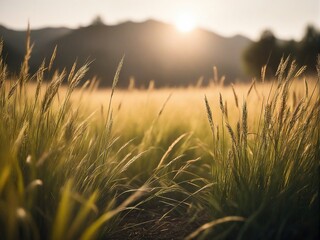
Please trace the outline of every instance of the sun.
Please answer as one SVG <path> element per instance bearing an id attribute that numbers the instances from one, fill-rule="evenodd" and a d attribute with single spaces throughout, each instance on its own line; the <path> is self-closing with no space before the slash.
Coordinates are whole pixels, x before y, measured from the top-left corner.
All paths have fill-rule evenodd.
<path id="1" fill-rule="evenodd" d="M 175 25 L 177 29 L 181 32 L 186 33 L 191 31 L 196 27 L 196 23 L 194 15 L 193 15 L 189 13 L 182 13 L 176 17 L 175 21 Z"/>

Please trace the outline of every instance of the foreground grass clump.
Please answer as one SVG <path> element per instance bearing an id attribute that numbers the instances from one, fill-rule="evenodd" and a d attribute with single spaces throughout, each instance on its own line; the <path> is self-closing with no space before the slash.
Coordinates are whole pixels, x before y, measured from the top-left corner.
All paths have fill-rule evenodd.
<path id="1" fill-rule="evenodd" d="M 70 101 L 73 92 L 88 69 L 87 64 L 77 70 L 75 64 L 67 75 L 66 70 L 54 73 L 52 79 L 45 88 L 43 82 L 45 73 L 50 70 L 54 60 L 55 52 L 47 66 L 44 61 L 35 75 L 30 76 L 28 70 L 28 60 L 30 56 L 31 49 L 28 42 L 25 60 L 22 65 L 20 74 L 14 82 L 6 82 L 7 70 L 3 60 L 0 61 L 0 143 L 0 206 L 1 238 L 8 239 L 93 239 L 111 231 L 116 225 L 116 216 L 130 205 L 133 210 L 133 205 L 139 197 L 145 193 L 161 195 L 161 189 L 156 188 L 159 184 L 170 187 L 171 182 L 167 176 L 162 183 L 161 172 L 166 169 L 159 164 L 155 171 L 157 178 L 150 177 L 136 184 L 131 184 L 131 180 L 126 172 L 131 165 L 143 155 L 144 150 L 137 154 L 125 152 L 130 142 L 124 143 L 119 147 L 114 147 L 118 139 L 112 135 L 112 126 L 113 122 L 111 102 L 123 60 L 120 63 L 116 73 L 106 113 L 96 115 L 92 113 L 87 115 L 81 108 L 81 103 L 75 105 Z M 67 81 L 67 87 L 61 91 L 61 83 Z M 36 83 L 32 92 L 32 81 Z M 76 99 L 81 102 L 81 95 Z"/>
<path id="2" fill-rule="evenodd" d="M 54 55 L 47 67 L 44 62 L 34 76 L 29 76 L 28 69 L 28 60 L 31 50 L 27 47 L 27 53 L 21 69 L 20 75 L 16 81 L 6 87 L 6 67 L 1 59 L 0 65 L 1 77 L 1 97 L 0 109 L 1 113 L 0 136 L 1 145 L 0 150 L 0 189 L 1 203 L 0 208 L 1 234 L 4 239 L 92 239 L 103 224 L 110 220 L 113 216 L 121 211 L 129 204 L 134 201 L 145 187 L 143 187 L 120 205 L 115 203 L 116 193 L 115 187 L 122 182 L 121 172 L 130 162 L 120 162 L 115 163 L 109 155 L 113 139 L 110 135 L 112 119 L 111 112 L 104 119 L 99 133 L 89 127 L 90 116 L 84 116 L 78 106 L 73 110 L 70 98 L 73 91 L 88 69 L 86 65 L 76 70 L 75 64 L 67 76 L 66 71 L 56 72 L 43 94 L 42 84 L 45 72 L 50 70 Z M 68 83 L 66 92 L 62 99 L 58 99 L 58 105 L 54 106 L 60 85 L 66 79 Z M 37 85 L 34 94 L 29 94 L 28 81 L 36 81 Z M 116 75 L 115 83 L 120 70 L 121 63 Z"/>
<path id="3" fill-rule="evenodd" d="M 266 99 L 256 103 L 258 110 L 256 125 L 252 126 L 248 123 L 248 103 L 245 99 L 241 108 L 238 104 L 238 96 L 234 89 L 235 102 L 239 111 L 239 118 L 235 124 L 231 124 L 229 120 L 227 106 L 220 97 L 220 107 L 222 114 L 222 123 L 226 126 L 225 130 L 232 141 L 226 147 L 216 134 L 214 121 L 209 103 L 205 100 L 209 122 L 212 131 L 213 141 L 211 170 L 212 174 L 212 181 L 216 183 L 212 188 L 211 193 L 206 196 L 208 200 L 208 207 L 216 218 L 222 218 L 229 215 L 241 216 L 243 223 L 234 223 L 225 228 L 217 229 L 221 236 L 243 239 L 316 239 L 319 235 L 317 228 L 319 224 L 319 216 L 314 213 L 319 212 L 319 177 L 320 143 L 320 114 L 319 77 L 310 91 L 308 83 L 305 79 L 305 94 L 300 99 L 296 99 L 296 92 L 290 91 L 294 81 L 305 68 L 296 69 L 295 62 L 289 63 L 289 58 L 282 60 L 276 74 L 277 80 L 272 84 Z M 318 71 L 320 75 L 320 56 L 318 62 Z M 233 221 L 241 221 L 240 217 Z M 290 94 L 294 97 L 291 101 Z"/>
<path id="4" fill-rule="evenodd" d="M 123 60 L 119 64 L 111 90 L 104 91 L 94 89 L 87 84 L 77 89 L 88 68 L 87 64 L 77 69 L 76 63 L 70 70 L 55 71 L 49 83 L 44 82 L 45 76 L 52 72 L 55 50 L 49 62 L 42 63 L 35 75 L 29 75 L 28 59 L 31 53 L 31 44 L 27 41 L 27 52 L 18 77 L 12 81 L 7 81 L 8 74 L 4 61 L 0 60 L 0 230 L 2 239 L 128 239 L 132 238 L 159 239 L 301 239 L 317 239 L 319 220 L 319 195 L 320 124 L 319 75 L 317 80 L 300 81 L 303 68 L 299 69 L 287 59 L 281 61 L 275 80 L 271 83 L 265 83 L 262 70 L 262 82 L 228 87 L 151 90 L 122 90 L 114 94 Z"/>

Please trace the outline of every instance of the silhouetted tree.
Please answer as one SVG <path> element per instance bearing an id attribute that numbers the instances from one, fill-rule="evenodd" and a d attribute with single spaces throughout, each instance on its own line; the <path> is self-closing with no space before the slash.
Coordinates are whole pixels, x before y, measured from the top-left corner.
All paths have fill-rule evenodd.
<path id="1" fill-rule="evenodd" d="M 100 26 L 105 25 L 103 20 L 101 16 L 99 15 L 98 15 L 92 20 L 91 25 L 92 26 Z"/>
<path id="2" fill-rule="evenodd" d="M 320 33 L 312 26 L 307 26 L 305 35 L 301 41 L 297 42 L 293 40 L 287 41 L 281 41 L 276 39 L 272 32 L 268 30 L 263 32 L 259 41 L 253 43 L 244 51 L 243 58 L 244 65 L 246 73 L 253 76 L 259 76 L 263 65 L 267 64 L 267 76 L 274 76 L 276 70 L 280 61 L 281 57 L 285 57 L 290 55 L 292 59 L 295 59 L 300 66 L 307 65 L 307 73 L 315 73 L 315 70 L 317 55 L 320 54 Z"/>
<path id="3" fill-rule="evenodd" d="M 244 62 L 245 70 L 247 74 L 255 76 L 259 76 L 261 71 L 261 67 L 267 64 L 268 66 L 268 74 L 276 69 L 277 65 L 277 61 L 279 61 L 279 55 L 280 55 L 278 50 L 276 37 L 274 35 L 270 30 L 267 30 L 262 33 L 259 41 L 252 44 L 246 49 L 243 56 Z"/>
<path id="4" fill-rule="evenodd" d="M 298 54 L 297 59 L 298 57 L 298 61 L 301 65 L 305 65 L 308 67 L 307 70 L 310 74 L 310 72 L 314 72 L 315 70 L 317 55 L 320 54 L 320 32 L 319 32 L 312 26 L 308 26 L 306 29 L 305 35 L 302 40 L 299 44 L 298 49 Z"/>
<path id="5" fill-rule="evenodd" d="M 286 56 L 293 55 L 294 55 L 296 59 L 298 56 L 297 57 L 298 49 L 298 44 L 297 42 L 293 40 L 289 40 L 288 42 L 284 42 L 281 46 L 280 44 L 280 49 L 282 50 L 282 54 Z M 296 60 L 298 60 L 297 58 Z"/>

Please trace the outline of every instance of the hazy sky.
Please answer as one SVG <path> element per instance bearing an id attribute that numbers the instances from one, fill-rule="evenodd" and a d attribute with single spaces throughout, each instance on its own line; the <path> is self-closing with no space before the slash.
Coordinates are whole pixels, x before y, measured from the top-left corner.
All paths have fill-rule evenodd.
<path id="1" fill-rule="evenodd" d="M 29 18 L 32 28 L 36 28 L 48 26 L 60 26 L 77 27 L 81 25 L 88 25 L 96 15 L 100 15 L 107 24 L 114 24 L 128 20 L 141 21 L 151 18 L 170 23 L 174 22 L 178 15 L 186 13 L 194 16 L 197 26 L 214 31 L 225 36 L 231 36 L 237 34 L 243 34 L 251 38 L 256 39 L 260 36 L 261 31 L 265 29 L 270 29 L 274 32 L 276 36 L 287 39 L 290 38 L 300 39 L 304 33 L 306 24 L 312 24 L 319 28 L 320 24 L 320 0 L 209 0 L 94 0 L 0 0 L 0 24 L 15 29 L 25 29 Z"/>

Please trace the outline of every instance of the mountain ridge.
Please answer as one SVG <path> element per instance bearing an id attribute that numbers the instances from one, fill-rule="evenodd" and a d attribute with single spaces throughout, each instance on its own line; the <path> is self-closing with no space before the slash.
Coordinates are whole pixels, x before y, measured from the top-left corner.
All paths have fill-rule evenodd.
<path id="1" fill-rule="evenodd" d="M 154 20 L 148 20 L 139 23 L 128 21 L 115 25 L 91 25 L 75 29 L 65 28 L 44 28 L 31 31 L 31 42 L 35 43 L 34 51 L 30 61 L 31 70 L 35 71 L 44 58 L 50 58 L 54 47 L 59 46 L 54 67 L 61 69 L 65 67 L 70 68 L 76 59 L 79 64 L 83 64 L 89 60 L 93 60 L 87 77 L 97 76 L 100 80 L 102 86 L 110 86 L 118 63 L 125 53 L 125 62 L 120 75 L 120 86 L 127 87 L 130 79 L 134 78 L 137 86 L 147 86 L 150 80 L 154 80 L 157 87 L 172 86 L 185 86 L 196 83 L 198 79 L 202 77 L 206 85 L 212 77 L 212 67 L 216 66 L 221 74 L 226 75 L 226 80 L 230 82 L 238 78 L 244 78 L 245 75 L 241 67 L 241 58 L 243 50 L 251 43 L 250 39 L 240 35 L 236 35 L 232 37 L 224 37 L 212 32 L 198 28 L 189 33 L 181 33 L 172 25 Z M 9 68 L 17 70 L 23 58 L 25 44 L 26 32 L 11 30 L 0 25 L 0 35 L 4 41 L 4 51 Z"/>

